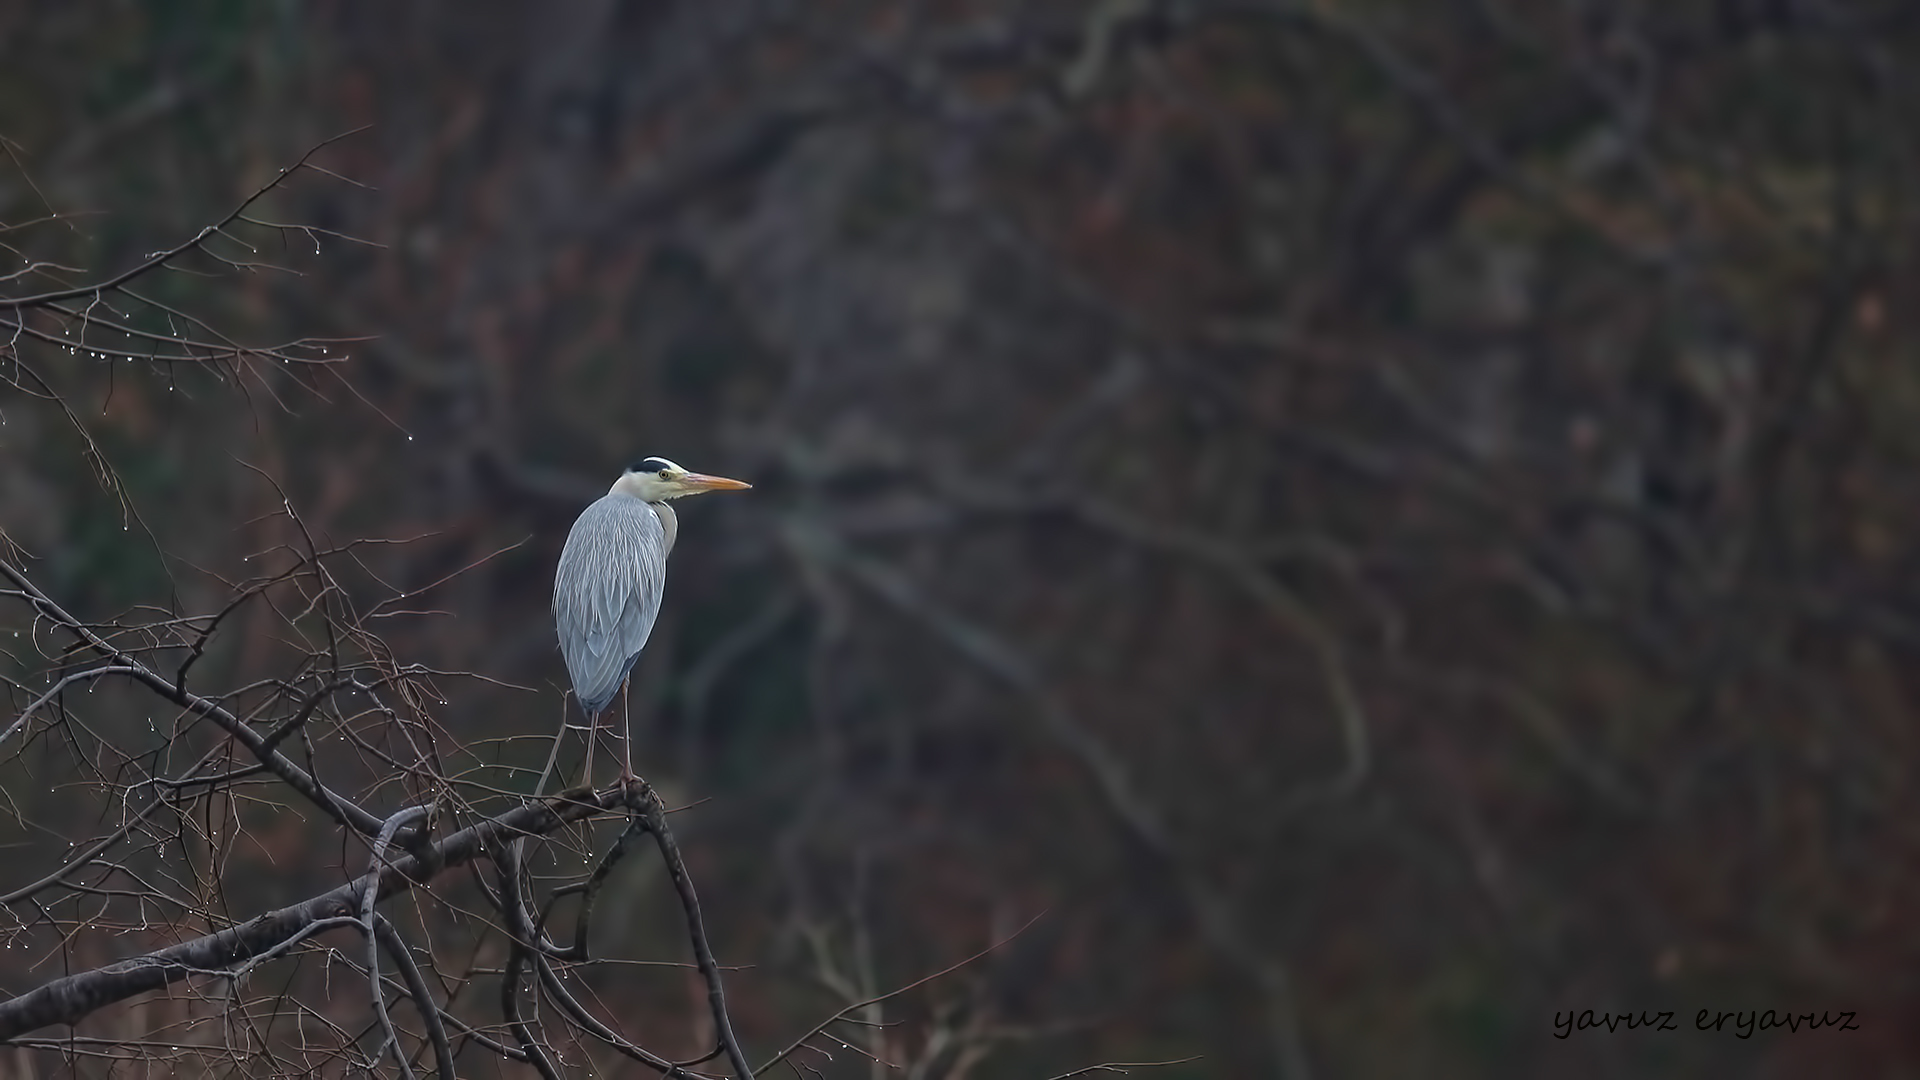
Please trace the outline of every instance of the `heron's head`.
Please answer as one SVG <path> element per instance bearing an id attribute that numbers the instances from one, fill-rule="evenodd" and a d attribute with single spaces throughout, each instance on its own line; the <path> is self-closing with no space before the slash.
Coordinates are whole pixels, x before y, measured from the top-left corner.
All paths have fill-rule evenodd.
<path id="1" fill-rule="evenodd" d="M 752 486 L 739 480 L 691 472 L 665 458 L 649 457 L 629 465 L 611 489 L 654 503 L 710 491 L 746 490 Z"/>

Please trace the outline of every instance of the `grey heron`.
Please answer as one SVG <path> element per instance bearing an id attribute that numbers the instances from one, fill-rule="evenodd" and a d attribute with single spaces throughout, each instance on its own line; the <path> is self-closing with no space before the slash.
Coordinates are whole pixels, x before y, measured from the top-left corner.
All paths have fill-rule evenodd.
<path id="1" fill-rule="evenodd" d="M 691 472 L 662 457 L 649 457 L 629 465 L 607 493 L 584 510 L 569 531 L 556 571 L 553 608 L 560 648 L 570 675 L 574 694 L 586 716 L 587 748 L 583 781 L 589 783 L 598 719 L 619 692 L 622 696 L 625 721 L 625 690 L 630 673 L 655 624 L 661 604 L 667 559 L 677 536 L 678 522 L 668 500 L 705 492 L 749 489 L 749 483 Z M 633 779 L 629 725 L 623 723 L 623 783 Z"/>

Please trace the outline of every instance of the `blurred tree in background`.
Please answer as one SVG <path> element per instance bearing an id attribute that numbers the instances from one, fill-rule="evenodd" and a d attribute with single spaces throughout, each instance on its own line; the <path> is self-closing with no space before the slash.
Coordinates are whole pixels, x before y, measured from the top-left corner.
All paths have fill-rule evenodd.
<path id="1" fill-rule="evenodd" d="M 385 247 L 286 240 L 301 276 L 164 287 L 256 337 L 378 335 L 283 398 L 45 357 L 125 490 L 100 482 L 68 421 L 0 390 L 0 525 L 71 608 L 102 615 L 143 604 L 218 607 L 206 571 L 237 578 L 283 495 L 317 536 L 421 538 L 363 553 L 367 575 L 418 603 L 381 628 L 398 657 L 486 677 L 442 684 L 445 750 L 557 728 L 564 684 L 547 613 L 552 569 L 571 517 L 642 453 L 753 480 L 755 496 L 689 508 L 663 616 L 635 677 L 636 763 L 675 802 L 709 801 L 675 818 L 707 903 L 743 1036 L 772 1047 L 802 1018 L 919 978 L 1039 920 L 990 956 L 868 1017 L 902 1025 L 874 1038 L 930 1075 L 1045 1076 L 1094 1061 L 1205 1056 L 1154 1076 L 1472 1076 L 1913 1075 L 1920 884 L 1914 686 L 1920 377 L 1910 343 L 1920 191 L 1920 8 L 1898 0 L 1211 0 L 261 5 L 177 3 L 0 9 L 0 221 L 88 212 L 4 235 L 36 258 L 110 270 L 201 226 L 318 140 L 369 123 L 328 165 L 373 187 L 299 185 L 287 214 Z M 603 986 L 675 1052 L 700 1053 L 698 984 L 636 967 Z M 232 857 L 263 904 L 341 879 L 292 827 Z M 603 954 L 677 957 L 680 929 L 656 891 L 616 877 L 605 902 L 629 913 Z M 1857 1033 L 1695 1032 L 1696 1009 L 1859 1010 Z M 1555 1010 L 1675 1011 L 1681 1032 L 1554 1035 Z M 263 678 L 276 646 L 263 632 L 207 660 L 224 678 Z M 21 858 L 52 865 L 72 837 L 16 836 Z M 31 953 L 0 978 L 15 993 L 48 978 Z M 887 1071 L 853 1056 L 810 1064 L 833 1076 Z M 542 742 L 497 743 L 538 765 Z"/>

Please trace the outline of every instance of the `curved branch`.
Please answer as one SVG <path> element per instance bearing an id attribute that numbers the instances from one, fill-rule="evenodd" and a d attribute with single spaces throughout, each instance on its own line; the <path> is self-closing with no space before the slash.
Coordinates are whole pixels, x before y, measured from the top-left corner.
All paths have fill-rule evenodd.
<path id="1" fill-rule="evenodd" d="M 503 874 L 500 892 L 488 888 L 488 897 L 503 914 L 514 934 L 504 1006 L 508 1025 L 519 1025 L 517 996 L 520 965 L 532 961 L 541 990 L 576 1026 L 604 1042 L 615 1051 L 650 1068 L 672 1080 L 712 1080 L 707 1074 L 695 1073 L 632 1042 L 588 1012 L 564 986 L 552 968 L 552 959 L 586 961 L 586 939 L 595 895 L 634 837 L 649 831 L 644 819 L 636 815 L 587 880 L 554 891 L 537 920 L 530 914 L 514 879 Z M 569 949 L 556 948 L 543 935 L 554 901 L 576 892 L 583 892 L 582 906 L 576 926 L 576 943 Z M 517 852 L 504 856 L 517 866 Z M 528 1038 L 522 1038 L 522 1047 L 532 1051 Z"/>
<path id="2" fill-rule="evenodd" d="M 521 968 L 533 950 L 529 943 L 532 933 L 531 922 L 521 900 L 520 887 L 521 864 L 518 841 L 507 841 L 494 846 L 491 856 L 498 870 L 500 896 L 504 903 L 502 910 L 508 920 L 509 954 L 501 984 L 501 1008 L 503 1019 L 514 1034 L 528 1060 L 545 1080 L 560 1080 L 559 1074 L 534 1037 L 531 1029 L 521 1015 L 519 997 Z"/>
<path id="3" fill-rule="evenodd" d="M 0 733 L 0 745 L 6 741 L 30 720 L 37 711 L 73 684 L 114 674 L 133 674 L 135 669 L 124 665 L 106 664 L 99 667 L 71 673 L 64 676 L 23 709 L 16 720 Z"/>
<path id="4" fill-rule="evenodd" d="M 549 958 L 543 953 L 533 949 L 526 949 L 535 967 L 541 987 L 550 1001 L 557 1005 L 576 1025 L 593 1035 L 624 1056 L 648 1066 L 670 1080 L 712 1080 L 707 1074 L 692 1072 L 682 1066 L 650 1052 L 628 1040 L 590 1014 L 565 987 L 554 972 Z"/>
<path id="5" fill-rule="evenodd" d="M 554 959 L 584 963 L 589 959 L 588 942 L 592 913 L 602 886 L 616 864 L 623 857 L 636 836 L 647 831 L 643 822 L 635 818 L 604 856 L 586 881 L 558 888 L 550 894 L 546 908 L 535 922 L 533 944 L 544 954 Z M 545 936 L 545 930 L 553 905 L 559 900 L 576 892 L 583 893 L 575 924 L 574 944 L 563 950 L 552 944 Z"/>
<path id="6" fill-rule="evenodd" d="M 367 958 L 371 997 L 375 1013 L 404 1077 L 411 1080 L 414 1074 L 387 1007 L 381 985 L 379 956 L 382 940 L 375 927 L 375 905 L 379 897 L 377 890 L 369 889 L 362 894 L 360 911 L 367 942 Z M 419 805 L 400 810 L 389 817 L 382 827 L 373 847 L 369 862 L 368 876 L 375 876 L 386 865 L 385 854 L 397 831 L 415 818 L 427 816 L 433 808 L 429 805 Z M 428 998 L 420 1007 L 424 1012 L 432 1006 Z M 375 1060 L 381 1055 L 376 1051 Z"/>

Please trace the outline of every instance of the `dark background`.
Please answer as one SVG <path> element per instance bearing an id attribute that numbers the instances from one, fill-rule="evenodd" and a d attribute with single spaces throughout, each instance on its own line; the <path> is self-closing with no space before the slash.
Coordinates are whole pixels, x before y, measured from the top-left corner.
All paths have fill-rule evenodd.
<path id="1" fill-rule="evenodd" d="M 57 410 L 0 394 L 0 523 L 54 595 L 89 615 L 153 604 L 216 609 L 280 495 L 324 536 L 419 538 L 367 553 L 368 571 L 421 603 L 380 628 L 400 658 L 497 680 L 444 679 L 446 745 L 552 731 L 565 685 L 546 606 L 565 529 L 627 461 L 650 453 L 756 483 L 754 493 L 685 503 L 666 605 L 634 683 L 636 761 L 674 800 L 707 913 L 746 1039 L 773 1048 L 858 991 L 908 983 L 1040 919 L 1006 947 L 897 1006 L 908 1032 L 969 1028 L 993 1054 L 970 1075 L 1040 1077 L 1097 1061 L 1205 1057 L 1145 1076 L 1911 1076 L 1920 1073 L 1914 595 L 1920 383 L 1912 342 L 1920 152 L 1920 6 L 1894 0 L 1466 0 L 568 3 L 0 4 L 0 221 L 83 214 L 7 234 L 13 247 L 103 273 L 188 236 L 320 139 L 371 124 L 316 160 L 372 190 L 301 175 L 268 209 L 385 246 L 294 239 L 268 254 L 305 275 L 165 279 L 163 289 L 249 336 L 374 335 L 332 374 L 243 394 L 202 377 L 41 356 L 124 483 L 133 523 Z M 312 834 L 288 826 L 228 867 L 264 904 L 341 878 Z M 693 983 L 639 969 L 613 985 L 664 1053 L 697 1047 Z M 1858 1010 L 1857 1033 L 1697 1033 L 1697 1009 Z M 678 931 L 656 876 L 632 877 L 613 954 L 674 957 Z M 1554 1035 L 1555 1011 L 1675 1011 L 1680 1032 Z M 260 678 L 275 656 L 264 625 L 240 627 L 208 661 L 209 676 Z M 44 796 L 17 770 L 3 779 L 16 806 Z M 7 970 L 16 992 L 50 974 Z"/>

